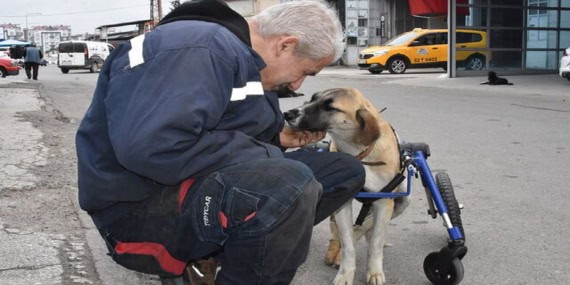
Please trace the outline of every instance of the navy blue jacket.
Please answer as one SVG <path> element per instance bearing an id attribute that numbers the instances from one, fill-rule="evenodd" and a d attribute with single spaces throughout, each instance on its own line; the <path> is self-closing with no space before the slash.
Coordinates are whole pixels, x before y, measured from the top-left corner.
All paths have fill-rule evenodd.
<path id="1" fill-rule="evenodd" d="M 100 73 L 93 100 L 78 130 L 76 140 L 78 164 L 79 201 L 81 208 L 89 212 L 98 227 L 109 224 L 128 211 L 129 203 L 142 200 L 165 185 L 176 185 L 187 178 L 204 176 L 218 169 L 244 161 L 283 156 L 281 149 L 275 145 L 284 124 L 276 93 L 262 91 L 259 71 L 266 66 L 262 59 L 249 45 L 249 32 L 246 21 L 227 7 L 235 24 L 225 27 L 226 15 L 211 21 L 178 19 L 159 26 L 154 30 L 136 38 L 116 49 L 106 62 Z"/>

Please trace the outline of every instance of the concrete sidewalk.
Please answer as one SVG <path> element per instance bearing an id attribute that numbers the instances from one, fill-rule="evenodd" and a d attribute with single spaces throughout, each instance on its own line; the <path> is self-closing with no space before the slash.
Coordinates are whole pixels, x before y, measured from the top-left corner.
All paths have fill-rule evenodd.
<path id="1" fill-rule="evenodd" d="M 0 78 L 0 166 L 0 245 L 0 285 L 61 284 L 93 284 L 97 285 L 110 284 L 141 285 L 160 284 L 157 277 L 136 273 L 119 267 L 107 256 L 105 246 L 87 214 L 77 206 L 75 185 L 60 188 L 60 176 L 55 172 L 50 172 L 50 159 L 61 159 L 55 154 L 60 146 L 52 141 L 45 141 L 46 137 L 60 136 L 41 130 L 54 117 L 41 94 L 41 83 L 14 76 L 5 78 Z M 38 221 L 36 207 L 45 217 L 56 211 L 56 221 L 50 225 Z M 54 208 L 66 208 L 65 213 L 74 213 L 66 217 L 77 216 L 81 221 L 72 226 L 68 219 L 60 214 Z M 40 175 L 42 169 L 49 173 L 49 177 Z M 61 222 L 66 224 L 62 228 L 53 227 Z M 76 227 L 81 227 L 83 232 L 74 232 Z M 33 120 L 35 115 L 40 120 Z"/>
<path id="2" fill-rule="evenodd" d="M 330 66 L 321 71 L 317 76 L 328 76 L 344 78 L 353 78 L 363 80 L 375 80 L 389 84 L 394 84 L 432 88 L 457 89 L 463 90 L 466 89 L 473 90 L 492 91 L 496 92 L 499 90 L 506 93 L 546 95 L 566 97 L 570 97 L 570 82 L 556 74 L 524 75 L 515 75 L 501 76 L 499 71 L 499 76 L 506 78 L 515 85 L 503 86 L 496 86 L 482 85 L 479 83 L 487 81 L 486 76 L 448 78 L 445 72 L 441 69 L 411 69 L 402 74 L 392 74 L 385 72 L 378 74 L 372 74 L 366 70 L 361 70 L 357 67 L 335 66 Z"/>

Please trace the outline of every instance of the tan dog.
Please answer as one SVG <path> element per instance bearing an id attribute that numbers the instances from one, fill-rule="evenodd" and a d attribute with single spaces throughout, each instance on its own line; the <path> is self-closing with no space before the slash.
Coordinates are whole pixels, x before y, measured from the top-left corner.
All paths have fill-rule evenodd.
<path id="1" fill-rule="evenodd" d="M 292 127 L 303 130 L 320 131 L 327 131 L 332 140 L 331 150 L 352 154 L 363 162 L 366 172 L 365 191 L 372 192 L 380 192 L 401 170 L 399 143 L 395 133 L 388 122 L 381 117 L 379 112 L 358 90 L 349 88 L 338 88 L 321 91 L 313 95 L 311 101 L 296 109 L 291 110 L 285 113 L 286 120 Z M 352 200 L 336 211 L 331 221 L 331 227 L 333 236 L 329 247 L 334 247 L 334 242 L 340 238 L 342 259 L 338 273 L 334 280 L 335 285 L 348 285 L 353 284 L 355 272 L 355 242 L 367 232 L 369 246 L 368 255 L 367 282 L 371 285 L 385 284 L 385 276 L 383 270 L 383 250 L 387 228 L 389 221 L 403 211 L 408 204 L 407 199 L 397 199 L 398 204 L 392 199 L 380 199 L 373 202 L 373 207 L 372 219 L 367 218 L 361 226 L 353 227 Z M 401 183 L 393 192 L 403 192 L 405 183 Z M 332 252 L 327 260 L 330 264 L 338 255 Z M 338 237 L 335 231 L 338 226 Z"/>

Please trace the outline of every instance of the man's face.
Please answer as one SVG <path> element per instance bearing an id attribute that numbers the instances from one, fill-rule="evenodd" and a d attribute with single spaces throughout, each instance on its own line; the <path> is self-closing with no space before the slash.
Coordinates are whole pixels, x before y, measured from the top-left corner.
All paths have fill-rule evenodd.
<path id="1" fill-rule="evenodd" d="M 327 57 L 319 60 L 308 59 L 299 57 L 295 54 L 296 42 L 294 41 L 281 43 L 276 46 L 276 51 L 270 54 L 270 56 L 264 59 L 267 65 L 261 72 L 262 84 L 265 90 L 278 90 L 280 87 L 287 86 L 292 90 L 298 90 L 307 76 L 314 76 L 330 63 L 332 60 L 332 56 Z"/>

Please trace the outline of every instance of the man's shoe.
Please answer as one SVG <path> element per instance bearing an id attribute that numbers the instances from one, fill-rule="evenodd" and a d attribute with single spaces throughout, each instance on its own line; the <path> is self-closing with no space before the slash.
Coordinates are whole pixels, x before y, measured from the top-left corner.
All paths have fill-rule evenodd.
<path id="1" fill-rule="evenodd" d="M 186 269 L 188 275 L 190 280 L 191 285 L 215 285 L 215 278 L 217 270 L 217 260 L 211 256 L 210 258 L 202 260 L 190 262 Z"/>

